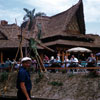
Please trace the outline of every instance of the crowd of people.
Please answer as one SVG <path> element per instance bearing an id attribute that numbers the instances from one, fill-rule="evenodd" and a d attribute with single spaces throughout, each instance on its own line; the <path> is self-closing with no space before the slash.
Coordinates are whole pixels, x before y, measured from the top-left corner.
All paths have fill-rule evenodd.
<path id="1" fill-rule="evenodd" d="M 44 55 L 43 61 L 44 67 L 64 67 L 62 68 L 67 67 L 95 67 L 96 65 L 96 59 L 93 53 L 91 53 L 89 57 L 88 57 L 86 61 L 84 61 L 84 66 L 83 63 L 82 65 L 83 61 L 80 61 L 77 57 L 76 59 L 75 55 L 71 55 L 70 60 L 68 56 L 66 56 L 65 55 L 64 60 L 62 63 L 60 55 L 58 53 L 56 57 L 52 56 L 50 58 L 46 55 Z M 15 61 L 14 58 L 12 62 L 8 57 L 7 59 L 3 65 L 4 66 L 0 66 L 2 67 L 13 66 L 15 68 L 13 69 L 18 69 L 21 65 L 21 61 L 20 63 L 21 59 L 19 61 Z M 36 60 L 34 59 L 32 59 L 32 68 L 33 66 L 36 70 L 38 65 Z"/>
<path id="2" fill-rule="evenodd" d="M 44 58 L 43 63 L 44 61 L 44 66 L 47 67 L 51 65 L 53 63 L 59 63 L 61 67 L 80 67 L 83 65 L 81 63 L 83 62 L 81 61 L 73 55 L 72 55 L 70 59 L 69 60 L 68 56 L 66 56 L 64 57 L 64 61 L 62 62 L 60 58 L 59 53 L 55 59 L 54 56 L 51 56 L 50 60 L 49 57 L 45 55 Z M 93 53 L 92 52 L 85 62 L 86 65 L 83 67 L 87 67 L 85 66 L 90 67 L 91 66 L 92 67 L 96 66 L 96 59 Z"/>

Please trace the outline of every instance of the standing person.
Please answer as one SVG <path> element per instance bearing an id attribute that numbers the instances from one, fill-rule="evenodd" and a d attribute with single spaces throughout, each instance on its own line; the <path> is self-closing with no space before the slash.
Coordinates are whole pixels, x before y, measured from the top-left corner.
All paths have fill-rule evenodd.
<path id="1" fill-rule="evenodd" d="M 21 63 L 22 63 L 22 67 L 20 67 L 17 78 L 17 90 L 18 88 L 17 96 L 18 100 L 31 100 L 31 96 L 30 93 L 32 86 L 31 82 L 30 77 L 29 71 L 28 71 L 31 65 L 31 58 L 27 57 L 23 57 L 25 58 L 22 58 Z"/>
<path id="2" fill-rule="evenodd" d="M 57 54 L 57 57 L 59 61 L 61 61 L 60 58 L 60 54 Z"/>
<path id="3" fill-rule="evenodd" d="M 95 59 L 93 52 L 92 54 L 91 52 L 90 57 L 88 57 L 87 62 L 87 64 L 88 62 L 87 67 L 95 67 L 96 65 L 96 57 Z M 88 69 L 88 71 L 95 71 L 92 69 Z"/>
<path id="4" fill-rule="evenodd" d="M 12 63 L 10 59 L 8 57 L 7 60 L 6 59 L 5 64 L 8 64 L 6 65 L 11 66 Z"/>

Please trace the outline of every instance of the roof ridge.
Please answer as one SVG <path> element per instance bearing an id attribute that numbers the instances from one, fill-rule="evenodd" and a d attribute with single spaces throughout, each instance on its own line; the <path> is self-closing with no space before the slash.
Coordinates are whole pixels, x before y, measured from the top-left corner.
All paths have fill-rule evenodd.
<path id="1" fill-rule="evenodd" d="M 70 9 L 73 9 L 75 6 L 76 8 L 74 12 L 72 12 L 72 15 L 70 17 L 68 21 L 65 21 L 64 27 L 63 30 L 65 30 L 65 27 L 68 26 L 68 24 L 71 20 L 74 15 L 78 9 L 81 3 L 82 3 L 82 0 L 79 0 L 79 2 L 70 8 Z M 67 18 L 66 19 L 67 20 Z M 66 23 L 67 22 L 67 23 Z"/>
<path id="2" fill-rule="evenodd" d="M 83 0 L 79 0 L 78 3 L 72 6 L 66 10 L 62 12 L 61 12 L 49 17 L 50 18 L 57 16 L 69 11 L 71 9 L 77 5 L 83 2 L 81 1 Z"/>

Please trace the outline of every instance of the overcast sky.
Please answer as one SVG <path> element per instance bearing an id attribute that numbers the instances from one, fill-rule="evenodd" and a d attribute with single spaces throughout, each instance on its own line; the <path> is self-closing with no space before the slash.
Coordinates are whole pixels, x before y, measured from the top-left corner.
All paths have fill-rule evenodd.
<path id="1" fill-rule="evenodd" d="M 25 13 L 23 9 L 24 8 L 29 8 L 27 9 L 31 10 L 35 8 L 37 13 L 38 12 L 42 12 L 46 13 L 47 16 L 51 16 L 66 10 L 71 7 L 71 6 L 76 4 L 79 0 L 0 0 L 0 20 L 7 20 L 9 24 L 15 23 L 15 17 L 17 20 L 18 25 L 20 25 L 21 24 L 23 20 L 23 15 L 24 17 Z M 100 36 L 100 27 L 99 29 L 100 23 L 100 0 L 83 0 L 84 8 L 84 12 L 86 27 L 86 33 L 88 33 L 99 34 Z"/>

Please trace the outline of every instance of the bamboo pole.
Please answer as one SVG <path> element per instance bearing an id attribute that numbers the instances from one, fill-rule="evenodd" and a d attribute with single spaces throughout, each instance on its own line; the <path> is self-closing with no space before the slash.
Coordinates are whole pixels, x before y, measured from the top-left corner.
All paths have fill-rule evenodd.
<path id="1" fill-rule="evenodd" d="M 37 43 L 39 45 L 45 49 L 46 49 L 52 52 L 56 52 L 54 50 L 46 46 L 39 41 L 35 39 L 34 39 Z M 23 37 L 25 39 L 29 41 L 29 38 Z M 20 38 L 20 35 L 19 36 Z"/>
<path id="2" fill-rule="evenodd" d="M 38 55 L 38 58 L 40 62 L 41 66 L 41 67 L 45 73 L 46 71 L 46 70 L 43 64 L 41 57 Z"/>
<path id="3" fill-rule="evenodd" d="M 20 58 L 23 58 L 23 53 L 22 48 L 22 44 L 21 42 L 20 51 Z"/>

